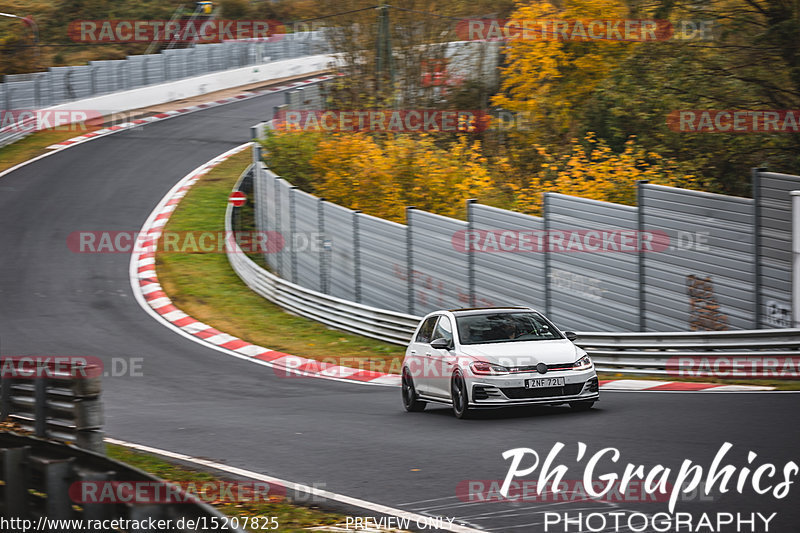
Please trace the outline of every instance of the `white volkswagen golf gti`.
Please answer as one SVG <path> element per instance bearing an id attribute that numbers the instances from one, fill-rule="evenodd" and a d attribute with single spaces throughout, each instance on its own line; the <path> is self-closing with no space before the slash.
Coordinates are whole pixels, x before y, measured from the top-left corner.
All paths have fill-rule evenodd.
<path id="1" fill-rule="evenodd" d="M 586 352 L 571 342 L 578 337 L 572 332 L 562 332 L 538 311 L 522 307 L 442 310 L 430 313 L 420 322 L 406 351 L 402 369 L 402 397 L 406 411 L 422 411 L 429 401 L 451 405 L 457 418 L 466 418 L 476 409 L 517 405 L 546 404 L 555 405 L 567 403 L 574 409 L 589 409 L 599 398 L 598 378 L 593 364 Z"/>

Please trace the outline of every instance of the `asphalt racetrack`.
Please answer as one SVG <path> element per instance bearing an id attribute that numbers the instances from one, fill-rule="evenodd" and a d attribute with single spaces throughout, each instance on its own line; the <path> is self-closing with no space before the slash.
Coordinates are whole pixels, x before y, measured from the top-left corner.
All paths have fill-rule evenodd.
<path id="1" fill-rule="evenodd" d="M 463 487 L 479 487 L 477 480 L 503 480 L 510 466 L 502 452 L 519 447 L 535 449 L 541 460 L 538 470 L 522 479 L 535 480 L 549 451 L 558 441 L 566 445 L 555 461 L 569 467 L 565 480 L 580 480 L 589 457 L 607 446 L 619 449 L 621 459 L 615 464 L 605 455 L 595 474 L 623 472 L 626 464 L 673 467 L 670 483 L 684 459 L 708 469 L 717 450 L 727 441 L 734 445 L 722 463 L 753 470 L 765 463 L 773 463 L 779 472 L 773 480 L 764 476 L 761 487 L 781 482 L 784 463 L 797 459 L 800 446 L 799 395 L 787 393 L 603 393 L 595 410 L 577 414 L 564 407 L 527 409 L 488 413 L 474 420 L 459 421 L 444 407 L 413 414 L 403 412 L 399 389 L 276 376 L 272 370 L 206 348 L 167 329 L 141 309 L 130 290 L 128 254 L 78 254 L 67 249 L 67 236 L 76 230 L 138 231 L 155 205 L 178 180 L 199 165 L 248 139 L 250 126 L 267 118 L 284 97 L 277 93 L 208 109 L 84 143 L 24 167 L 0 179 L 0 345 L 3 355 L 90 355 L 102 358 L 142 358 L 142 376 L 111 377 L 104 379 L 105 430 L 111 437 L 192 455 L 422 514 L 455 518 L 456 522 L 487 531 L 544 531 L 544 513 L 608 513 L 622 510 L 650 515 L 667 511 L 667 502 L 619 502 L 551 501 L 480 502 L 482 494 L 470 495 Z M 738 513 L 749 520 L 750 513 L 777 514 L 768 525 L 771 532 L 790 533 L 800 527 L 800 488 L 793 487 L 784 499 L 754 493 L 750 473 L 743 491 L 677 502 L 676 512 L 703 513 Z M 588 531 L 588 526 L 550 524 L 547 532 Z M 738 531 L 766 531 L 757 515 L 754 526 L 740 525 Z M 587 456 L 577 461 L 578 442 L 587 444 Z M 604 531 L 631 531 L 626 524 L 617 529 L 611 519 Z M 751 465 L 747 464 L 747 451 L 758 453 Z M 685 526 L 660 531 L 693 531 Z"/>

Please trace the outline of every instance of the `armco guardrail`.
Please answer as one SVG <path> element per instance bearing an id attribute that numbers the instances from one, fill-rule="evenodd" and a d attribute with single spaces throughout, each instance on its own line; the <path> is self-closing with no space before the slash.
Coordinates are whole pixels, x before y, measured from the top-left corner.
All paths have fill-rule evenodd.
<path id="1" fill-rule="evenodd" d="M 419 317 L 363 305 L 317 292 L 287 281 L 269 272 L 258 265 L 243 252 L 235 241 L 228 239 L 227 254 L 230 263 L 236 273 L 253 291 L 289 311 L 341 330 L 347 331 L 397 344 L 406 344 L 418 323 Z M 230 235 L 232 230 L 232 219 L 235 208 L 229 204 L 225 224 L 226 234 Z M 254 171 L 252 164 L 239 179 L 236 190 L 247 175 Z"/>
<path id="2" fill-rule="evenodd" d="M 162 494 L 166 492 L 167 483 L 156 477 L 114 460 L 70 446 L 11 433 L 0 433 L 0 478 L 4 485 L 0 495 L 0 516 L 11 524 L 11 530 L 30 531 L 76 531 L 81 528 L 75 524 L 65 527 L 46 522 L 45 518 L 49 520 L 79 520 L 82 527 L 103 520 L 115 520 L 117 524 L 146 523 L 150 520 L 169 520 L 170 527 L 159 529 L 164 531 L 245 533 L 230 526 L 231 522 L 220 512 L 203 502 L 184 502 L 189 496 L 181 488 L 169 486 L 170 493 L 179 503 L 138 503 L 131 501 L 123 504 L 105 503 L 84 503 L 76 506 L 73 500 L 75 482 L 109 482 L 110 486 L 120 487 L 113 482 L 142 483 L 152 488 L 163 486 Z M 115 526 L 120 531 L 152 531 L 151 527 Z M 33 528 L 37 523 L 48 527 Z M 109 524 L 107 531 L 113 530 Z M 128 495 L 133 496 L 133 490 Z"/>
<path id="3" fill-rule="evenodd" d="M 780 371 L 786 358 L 800 358 L 800 329 L 771 329 L 767 330 L 747 330 L 716 332 L 607 333 L 580 333 L 576 343 L 592 355 L 598 370 L 617 373 L 703 377 L 709 368 L 717 377 L 736 377 L 735 372 L 742 372 L 747 367 L 746 362 L 756 357 L 762 363 L 758 365 L 762 371 L 765 363 L 773 365 L 773 370 Z M 792 376 L 784 373 L 783 378 Z"/>
<path id="4" fill-rule="evenodd" d="M 200 44 L 189 48 L 165 50 L 161 53 L 131 56 L 123 60 L 90 61 L 88 65 L 61 67 L 51 67 L 45 72 L 6 76 L 0 86 L 0 109 L 9 111 L 16 110 L 73 109 L 67 103 L 80 101 L 83 110 L 90 109 L 104 114 L 121 112 L 120 108 L 110 105 L 109 100 L 96 97 L 128 92 L 133 100 L 127 110 L 154 104 L 141 101 L 138 89 L 171 83 L 167 90 L 177 99 L 195 96 L 181 91 L 175 81 L 253 66 L 257 72 L 272 63 L 300 57 L 329 54 L 330 46 L 322 31 L 289 33 L 274 42 L 252 40 L 230 41 L 211 44 Z M 27 136 L 36 125 L 34 120 L 24 126 L 0 129 L 0 147 Z M 212 90 L 213 82 L 206 82 L 205 92 Z M 241 84 L 250 83 L 249 78 Z"/>
<path id="5" fill-rule="evenodd" d="M 750 330 L 703 332 L 612 333 L 581 332 L 576 343 L 591 354 L 599 370 L 608 372 L 653 375 L 680 375 L 679 357 L 713 356 L 730 360 L 721 370 L 731 369 L 738 358 L 800 357 L 800 329 L 771 329 L 767 330 Z M 228 259 L 237 275 L 253 290 L 265 298 L 291 312 L 336 328 L 400 345 L 407 344 L 421 317 L 369 306 L 335 297 L 294 284 L 264 269 L 246 255 L 233 240 L 229 240 L 227 250 Z M 231 234 L 235 207 L 229 204 L 225 224 L 226 233 Z M 257 161 L 242 174 L 235 190 L 252 174 L 256 165 L 265 170 L 261 162 Z"/>
<path id="6" fill-rule="evenodd" d="M 103 411 L 100 397 L 102 389 L 100 373 L 101 369 L 98 365 L 69 358 L 17 357 L 3 357 L 0 363 L 2 374 L 0 381 L 0 418 L 4 421 L 10 419 L 39 437 L 77 443 L 79 447 L 104 454 L 103 433 Z"/>

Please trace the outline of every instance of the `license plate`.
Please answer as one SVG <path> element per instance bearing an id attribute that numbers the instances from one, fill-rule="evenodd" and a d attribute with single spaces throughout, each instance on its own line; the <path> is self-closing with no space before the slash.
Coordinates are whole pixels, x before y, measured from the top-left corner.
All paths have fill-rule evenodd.
<path id="1" fill-rule="evenodd" d="M 525 388 L 536 388 L 559 387 L 563 387 L 565 384 L 565 377 L 554 377 L 552 378 L 545 378 L 525 379 Z"/>

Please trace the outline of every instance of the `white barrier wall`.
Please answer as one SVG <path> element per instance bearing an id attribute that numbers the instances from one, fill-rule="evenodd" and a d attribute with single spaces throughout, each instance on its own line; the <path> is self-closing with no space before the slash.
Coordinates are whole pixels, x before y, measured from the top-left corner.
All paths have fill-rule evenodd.
<path id="1" fill-rule="evenodd" d="M 327 69 L 336 57 L 326 54 L 322 54 L 244 67 L 237 69 L 215 72 L 201 76 L 94 97 L 78 100 L 48 108 L 54 110 L 94 110 L 104 115 L 137 109 L 188 98 L 245 85 L 277 79 L 304 75 Z"/>

